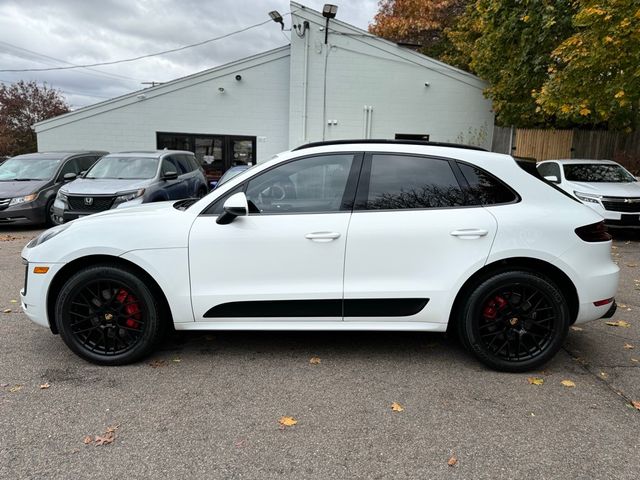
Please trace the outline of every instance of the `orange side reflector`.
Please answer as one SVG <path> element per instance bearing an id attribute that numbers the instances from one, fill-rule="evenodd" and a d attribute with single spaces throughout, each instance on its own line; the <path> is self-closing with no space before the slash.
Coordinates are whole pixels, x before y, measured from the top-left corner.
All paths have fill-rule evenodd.
<path id="1" fill-rule="evenodd" d="M 49 267 L 41 267 L 35 266 L 33 272 L 36 274 L 45 274 L 49 271 Z"/>

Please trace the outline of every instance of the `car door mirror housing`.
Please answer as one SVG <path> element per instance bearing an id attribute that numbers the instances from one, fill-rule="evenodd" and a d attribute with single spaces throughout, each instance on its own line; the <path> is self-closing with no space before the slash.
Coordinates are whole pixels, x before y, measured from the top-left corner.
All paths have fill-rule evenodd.
<path id="1" fill-rule="evenodd" d="M 544 179 L 550 182 L 555 183 L 559 183 L 559 180 L 557 176 L 553 175 L 547 175 L 549 176 L 544 176 Z"/>
<path id="2" fill-rule="evenodd" d="M 247 198 L 244 192 L 238 192 L 227 198 L 223 205 L 224 212 L 217 217 L 216 223 L 223 225 L 231 223 L 236 217 L 243 216 L 247 216 L 249 211 Z"/>
<path id="3" fill-rule="evenodd" d="M 162 177 L 163 180 L 174 180 L 178 178 L 178 173 L 175 171 L 168 171 L 164 173 Z"/>
<path id="4" fill-rule="evenodd" d="M 77 178 L 77 174 L 72 172 L 68 173 L 66 173 L 63 177 L 63 181 L 65 182 L 69 182 L 74 180 Z"/>

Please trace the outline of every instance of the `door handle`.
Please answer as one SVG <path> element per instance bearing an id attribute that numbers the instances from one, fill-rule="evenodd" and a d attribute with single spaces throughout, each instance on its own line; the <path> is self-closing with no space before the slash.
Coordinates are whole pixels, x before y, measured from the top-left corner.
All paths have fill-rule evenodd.
<path id="1" fill-rule="evenodd" d="M 468 229 L 461 229 L 455 230 L 450 232 L 450 235 L 464 239 L 477 239 L 485 236 L 489 233 L 487 230 L 474 228 Z"/>
<path id="2" fill-rule="evenodd" d="M 314 241 L 323 243 L 332 241 L 340 237 L 340 233 L 334 232 L 313 232 L 305 235 L 305 238 Z"/>

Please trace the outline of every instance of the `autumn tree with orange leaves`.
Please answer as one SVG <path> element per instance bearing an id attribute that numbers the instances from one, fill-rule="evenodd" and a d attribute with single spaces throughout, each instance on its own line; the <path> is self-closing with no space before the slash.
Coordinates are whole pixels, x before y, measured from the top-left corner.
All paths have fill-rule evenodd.
<path id="1" fill-rule="evenodd" d="M 437 59 L 441 58 L 444 54 L 452 49 L 452 45 L 445 32 L 447 28 L 451 27 L 464 12 L 471 0 L 380 0 L 379 5 L 379 10 L 374 18 L 374 22 L 369 26 L 369 31 L 374 34 L 394 41 L 420 45 L 419 52 Z"/>

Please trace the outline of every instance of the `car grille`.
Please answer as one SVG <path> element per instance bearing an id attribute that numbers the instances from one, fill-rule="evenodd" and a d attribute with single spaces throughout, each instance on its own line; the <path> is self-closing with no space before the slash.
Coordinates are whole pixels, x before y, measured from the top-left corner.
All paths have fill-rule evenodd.
<path id="1" fill-rule="evenodd" d="M 605 197 L 602 199 L 602 203 L 605 209 L 610 211 L 625 212 L 640 212 L 640 198 L 636 197 Z"/>
<path id="2" fill-rule="evenodd" d="M 5 199 L 0 199 L 0 210 L 2 210 L 6 209 L 9 205 L 11 199 L 9 198 Z"/>
<path id="3" fill-rule="evenodd" d="M 93 197 L 89 196 L 68 196 L 68 201 L 70 210 L 83 211 L 98 212 L 110 209 L 114 201 L 114 196 L 97 196 Z M 90 204 L 85 200 L 91 198 Z"/>

